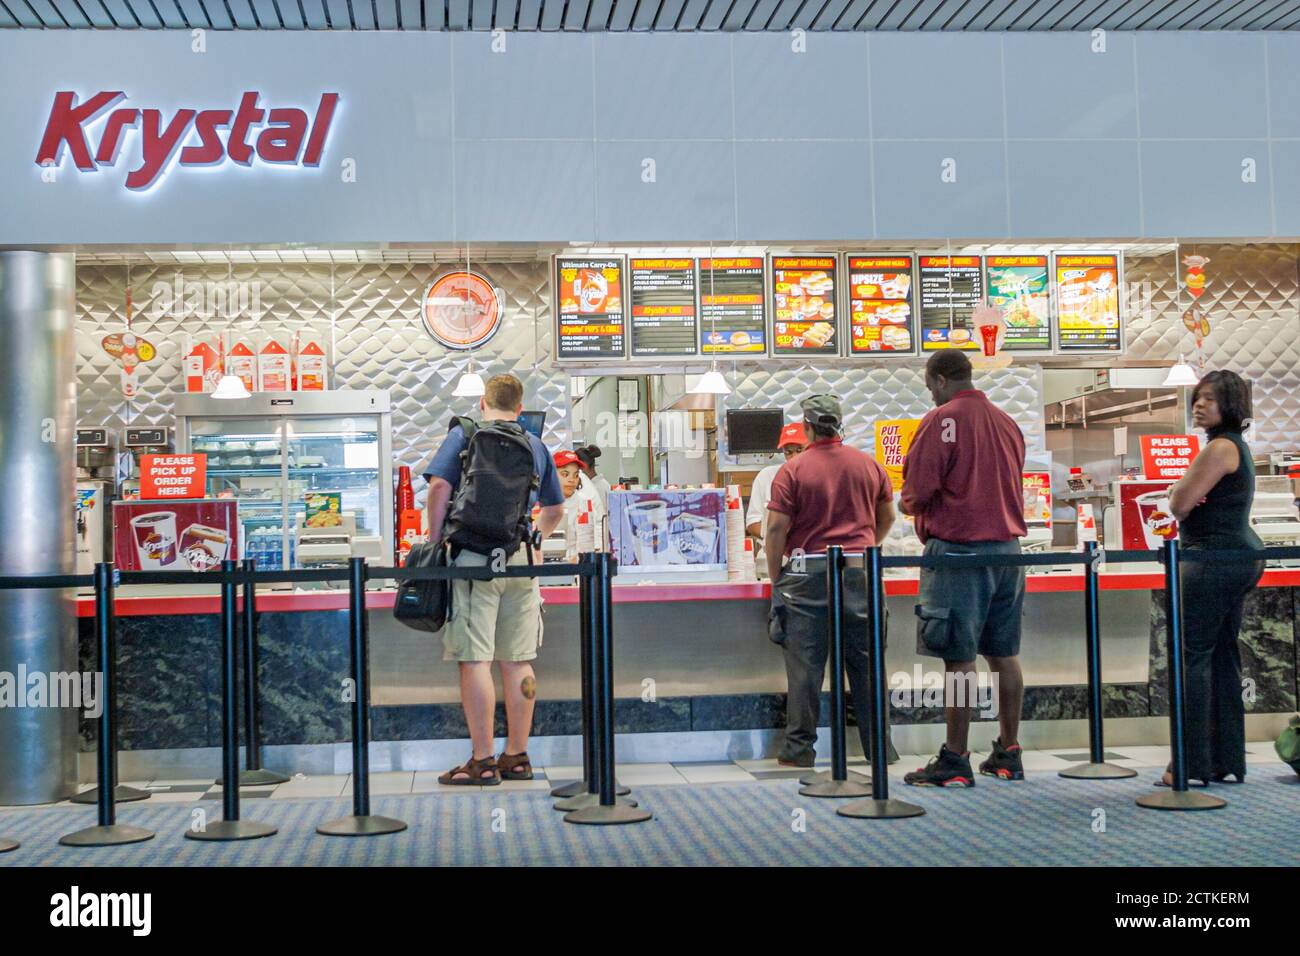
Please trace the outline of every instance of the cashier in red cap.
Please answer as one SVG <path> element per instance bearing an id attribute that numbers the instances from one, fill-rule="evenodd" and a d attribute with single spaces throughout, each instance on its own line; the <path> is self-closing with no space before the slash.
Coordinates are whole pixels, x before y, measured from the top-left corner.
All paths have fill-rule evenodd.
<path id="1" fill-rule="evenodd" d="M 762 543 L 766 536 L 768 508 L 771 498 L 771 491 L 774 480 L 784 464 L 792 459 L 806 447 L 807 439 L 803 424 L 798 422 L 785 425 L 780 434 L 777 447 L 784 456 L 784 462 L 768 466 L 760 471 L 753 482 L 746 515 L 746 529 L 748 534 L 758 541 L 755 557 L 757 569 L 765 576 L 766 568 Z"/>
<path id="2" fill-rule="evenodd" d="M 589 513 L 589 517 L 598 546 L 603 548 L 602 538 L 605 521 L 605 510 L 594 484 L 584 476 L 582 458 L 573 450 L 562 450 L 554 453 L 553 458 L 559 477 L 561 489 L 564 495 L 564 519 L 561 525 L 564 530 L 570 555 L 576 555 L 578 516 L 584 512 Z"/>

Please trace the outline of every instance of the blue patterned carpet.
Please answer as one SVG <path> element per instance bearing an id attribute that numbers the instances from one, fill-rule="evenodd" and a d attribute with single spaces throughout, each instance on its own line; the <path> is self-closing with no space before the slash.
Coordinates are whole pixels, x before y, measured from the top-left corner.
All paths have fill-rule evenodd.
<path id="1" fill-rule="evenodd" d="M 1151 790 L 1158 771 L 1150 768 L 1132 780 L 1107 782 L 1068 781 L 1049 773 L 1032 774 L 1023 786 L 982 779 L 973 791 L 891 787 L 891 795 L 922 805 L 929 812 L 921 818 L 890 821 L 849 820 L 834 814 L 841 801 L 800 797 L 792 779 L 716 785 L 640 787 L 634 795 L 656 815 L 652 822 L 620 827 L 588 827 L 566 824 L 544 791 L 527 791 L 375 797 L 372 811 L 406 820 L 411 828 L 401 834 L 361 839 L 326 838 L 314 834 L 315 825 L 350 812 L 350 799 L 245 800 L 242 816 L 275 824 L 281 832 L 272 838 L 237 843 L 199 844 L 182 838 L 194 807 L 176 804 L 128 804 L 119 808 L 119 821 L 155 829 L 159 836 L 145 844 L 90 850 L 58 846 L 58 836 L 93 822 L 94 808 L 58 808 L 0 812 L 0 833 L 24 843 L 18 851 L 0 856 L 0 866 L 180 865 L 184 866 L 623 865 L 751 866 L 757 865 L 1300 866 L 1300 778 L 1282 764 L 1252 765 L 1249 784 L 1213 788 L 1230 806 L 1213 812 L 1171 813 L 1138 809 L 1133 799 Z M 1104 811 L 1105 832 L 1095 832 L 1099 810 Z"/>

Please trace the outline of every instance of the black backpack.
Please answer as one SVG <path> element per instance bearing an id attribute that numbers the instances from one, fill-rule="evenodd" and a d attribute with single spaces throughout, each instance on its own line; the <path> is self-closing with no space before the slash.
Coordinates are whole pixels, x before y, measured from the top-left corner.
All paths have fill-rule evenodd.
<path id="1" fill-rule="evenodd" d="M 448 580 L 403 580 L 399 583 L 394 607 L 394 615 L 397 620 L 412 628 L 423 631 L 436 632 L 444 626 L 451 612 L 452 581 Z M 408 552 L 404 567 L 411 569 L 420 569 L 450 566 L 448 548 L 444 542 L 437 543 L 417 542 Z"/>
<path id="2" fill-rule="evenodd" d="M 531 444 L 522 426 L 514 421 L 491 421 L 481 424 L 466 418 L 457 417 L 452 419 L 452 428 L 459 424 L 468 440 L 461 456 L 461 479 L 451 503 L 444 529 L 444 538 L 458 549 L 464 549 L 490 556 L 496 549 L 502 549 L 509 558 L 530 535 L 532 496 L 540 484 Z"/>

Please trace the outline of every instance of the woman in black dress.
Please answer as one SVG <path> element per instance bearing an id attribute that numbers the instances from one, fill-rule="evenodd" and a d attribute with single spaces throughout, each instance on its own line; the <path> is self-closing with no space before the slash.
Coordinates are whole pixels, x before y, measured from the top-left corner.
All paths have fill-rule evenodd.
<path id="1" fill-rule="evenodd" d="M 1209 562 L 1188 561 L 1182 565 L 1183 617 L 1185 640 L 1186 757 L 1188 778 L 1203 785 L 1211 780 L 1221 782 L 1230 774 L 1243 783 L 1245 775 L 1245 713 L 1238 639 L 1244 601 L 1263 573 L 1264 561 Z M 1192 423 L 1206 431 L 1207 443 L 1183 477 L 1170 488 L 1170 509 L 1179 522 L 1183 549 L 1262 549 L 1263 544 L 1248 522 L 1254 494 L 1255 474 L 1251 453 L 1241 434 L 1251 415 L 1250 389 L 1241 377 L 1227 370 L 1208 373 L 1192 391 Z M 1167 772 L 1162 783 L 1172 785 L 1172 774 Z"/>

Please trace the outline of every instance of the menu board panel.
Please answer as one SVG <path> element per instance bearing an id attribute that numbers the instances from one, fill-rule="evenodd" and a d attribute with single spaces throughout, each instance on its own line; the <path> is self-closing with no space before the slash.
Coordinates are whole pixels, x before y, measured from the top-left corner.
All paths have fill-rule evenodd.
<path id="1" fill-rule="evenodd" d="M 557 323 L 556 355 L 558 359 L 600 359 L 624 356 L 623 260 L 619 257 L 557 257 L 555 261 L 555 287 Z"/>
<path id="2" fill-rule="evenodd" d="M 1051 344 L 1050 321 L 1049 263 L 1047 255 L 990 255 L 985 257 L 985 266 L 989 305 L 1001 309 L 1006 325 L 1004 349 L 1008 351 L 1021 350 L 1048 350 Z"/>
<path id="3" fill-rule="evenodd" d="M 706 258 L 699 261 L 699 274 L 701 330 L 701 347 L 704 354 L 764 353 L 766 349 L 766 329 L 764 305 L 764 274 L 762 257 L 746 258 Z"/>
<path id="4" fill-rule="evenodd" d="M 815 256 L 773 256 L 771 260 L 773 273 L 773 354 L 781 356 L 831 355 L 839 353 L 838 326 L 836 311 L 836 255 Z"/>
<path id="5" fill-rule="evenodd" d="M 1057 340 L 1060 350 L 1117 351 L 1122 350 L 1122 336 L 1119 289 L 1119 256 L 1111 254 L 1058 254 L 1055 258 L 1055 278 L 1057 302 Z"/>
<path id="6" fill-rule="evenodd" d="M 931 351 L 952 347 L 966 349 L 978 348 L 970 322 L 973 310 L 984 303 L 984 277 L 980 256 L 923 256 L 919 261 L 921 330 L 922 350 Z"/>
<path id="7" fill-rule="evenodd" d="M 886 352 L 909 352 L 913 350 L 915 325 L 912 293 L 913 257 L 909 254 L 899 255 L 847 256 L 849 290 L 850 354 L 856 355 Z"/>
<path id="8" fill-rule="evenodd" d="M 631 305 L 631 355 L 635 357 L 646 356 L 689 356 L 697 354 L 698 329 L 696 303 L 696 282 L 695 263 L 692 258 L 632 258 L 629 263 L 629 274 Z"/>

